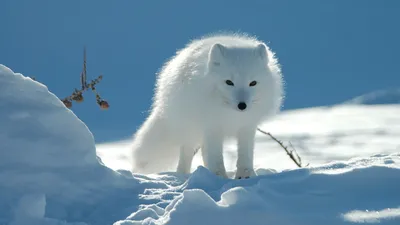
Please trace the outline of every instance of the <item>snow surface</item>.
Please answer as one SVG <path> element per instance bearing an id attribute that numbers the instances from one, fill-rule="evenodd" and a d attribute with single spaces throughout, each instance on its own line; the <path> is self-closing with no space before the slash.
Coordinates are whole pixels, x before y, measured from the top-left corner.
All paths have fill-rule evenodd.
<path id="1" fill-rule="evenodd" d="M 285 112 L 260 127 L 286 142 L 290 140 L 309 167 L 298 169 L 278 145 L 260 133 L 256 141 L 256 171 L 259 176 L 244 180 L 223 179 L 214 175 L 201 166 L 200 153 L 196 157 L 192 175 L 188 175 L 166 172 L 146 176 L 128 172 L 129 140 L 97 145 L 97 153 L 93 137 L 88 128 L 43 85 L 0 65 L 0 224 L 58 225 L 153 224 L 184 225 L 217 224 L 287 225 L 380 224 L 400 225 L 400 107 L 395 105 L 368 106 L 364 105 L 349 105 L 304 109 Z M 228 140 L 225 154 L 227 168 L 233 176 L 235 161 L 234 144 Z"/>
<path id="2" fill-rule="evenodd" d="M 376 91 L 359 96 L 356 97 L 345 102 L 343 103 L 346 104 L 362 104 L 367 105 L 388 104 L 400 104 L 400 88 L 396 88 L 398 89 L 380 90 Z"/>

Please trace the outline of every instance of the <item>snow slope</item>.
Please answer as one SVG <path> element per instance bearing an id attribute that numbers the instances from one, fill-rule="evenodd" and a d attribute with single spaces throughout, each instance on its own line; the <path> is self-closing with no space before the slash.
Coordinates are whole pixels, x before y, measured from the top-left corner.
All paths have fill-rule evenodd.
<path id="1" fill-rule="evenodd" d="M 0 224 L 26 225 L 87 224 L 100 225 L 111 224 L 198 225 L 203 224 L 316 225 L 373 223 L 396 225 L 400 224 L 400 155 L 399 150 L 400 106 L 341 106 L 330 108 L 305 109 L 286 112 L 261 127 L 284 141 L 291 140 L 304 161 L 310 163 L 310 168 L 297 169 L 275 142 L 260 134 L 257 138 L 256 162 L 258 177 L 245 180 L 224 179 L 217 177 L 201 166 L 198 156 L 191 175 L 184 175 L 168 172 L 146 176 L 128 173 L 129 163 L 126 159 L 129 141 L 97 145 L 97 156 L 93 137 L 88 128 L 43 85 L 0 65 Z M 234 146 L 227 142 L 227 169 L 234 173 Z"/>
<path id="2" fill-rule="evenodd" d="M 120 212 L 116 211 L 107 217 L 100 217 L 111 208 L 118 209 L 125 206 L 125 202 L 138 197 L 132 194 L 132 187 L 136 182 L 126 178 L 104 166 L 96 155 L 96 151 L 93 137 L 86 125 L 67 109 L 57 97 L 49 92 L 47 87 L 20 74 L 15 74 L 7 67 L 0 64 L 0 224 L 28 224 L 32 225 L 41 224 L 67 224 L 62 221 L 75 222 L 93 222 L 93 224 L 110 224 L 114 219 L 119 218 Z M 120 201 L 116 193 L 131 193 L 124 196 L 126 200 Z M 108 205 L 117 201 L 118 205 Z M 99 209 L 97 205 L 103 205 Z"/>
<path id="3" fill-rule="evenodd" d="M 367 105 L 388 104 L 400 104 L 400 88 L 396 88 L 398 89 L 380 90 L 376 91 L 359 96 L 345 102 L 344 104 L 363 104 Z"/>
<path id="4" fill-rule="evenodd" d="M 340 105 L 333 107 L 320 107 L 292 110 L 283 112 L 272 120 L 262 124 L 260 128 L 271 133 L 287 145 L 290 141 L 300 156 L 305 164 L 309 163 L 314 166 L 335 161 L 348 159 L 362 156 L 366 157 L 376 154 L 386 154 L 400 152 L 400 105 Z M 295 169 L 296 165 L 288 157 L 278 144 L 258 131 L 256 138 L 255 151 L 255 166 L 280 171 L 287 169 Z M 97 145 L 98 154 L 106 165 L 116 170 L 120 169 L 129 170 L 129 139 L 118 142 L 101 144 Z M 227 169 L 234 173 L 236 155 L 234 141 L 227 141 L 224 155 L 228 160 L 226 164 Z M 201 154 L 196 154 L 192 171 L 201 163 Z"/>

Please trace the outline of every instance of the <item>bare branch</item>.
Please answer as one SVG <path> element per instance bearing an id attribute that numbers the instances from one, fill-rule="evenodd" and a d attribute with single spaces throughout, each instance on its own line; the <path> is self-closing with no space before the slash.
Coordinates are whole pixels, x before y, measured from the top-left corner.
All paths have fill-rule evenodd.
<path id="1" fill-rule="evenodd" d="M 79 89 L 74 88 L 74 90 L 72 94 L 62 99 L 60 99 L 68 109 L 72 107 L 72 103 L 73 101 L 78 102 L 78 103 L 83 102 L 84 98 L 83 97 L 83 93 L 88 90 L 90 90 L 95 94 L 97 103 L 100 107 L 102 109 L 106 109 L 110 108 L 108 102 L 101 98 L 95 87 L 101 81 L 103 77 L 102 75 L 99 75 L 96 79 L 92 80 L 88 83 L 87 81 L 86 62 L 86 47 L 84 47 L 83 58 L 83 68 L 80 77 L 81 88 Z M 35 77 L 31 76 L 30 78 L 35 81 L 37 81 Z"/>
<path id="2" fill-rule="evenodd" d="M 259 128 L 257 128 L 258 131 L 266 135 L 267 135 L 281 146 L 285 151 L 290 158 L 297 166 L 301 168 L 302 166 L 301 158 L 297 153 L 295 150 L 295 149 L 291 143 L 290 141 L 289 143 L 290 147 L 294 150 L 289 150 L 288 147 L 283 144 L 282 141 L 281 141 L 274 137 L 271 133 L 264 131 Z M 308 166 L 308 165 L 309 164 L 305 165 Z"/>
<path id="3" fill-rule="evenodd" d="M 65 105 L 68 109 L 72 107 L 72 102 L 75 101 L 79 103 L 83 101 L 84 100 L 83 96 L 83 92 L 84 92 L 90 89 L 95 95 L 97 104 L 102 108 L 100 109 L 106 109 L 110 108 L 108 102 L 101 98 L 99 94 L 96 90 L 95 86 L 101 81 L 103 76 L 101 75 L 97 78 L 87 83 L 86 61 L 86 47 L 84 47 L 84 51 L 83 56 L 84 54 L 83 63 L 83 69 L 81 73 L 80 79 L 81 83 L 81 87 L 79 90 L 75 88 L 73 93 L 69 96 L 61 100 Z"/>

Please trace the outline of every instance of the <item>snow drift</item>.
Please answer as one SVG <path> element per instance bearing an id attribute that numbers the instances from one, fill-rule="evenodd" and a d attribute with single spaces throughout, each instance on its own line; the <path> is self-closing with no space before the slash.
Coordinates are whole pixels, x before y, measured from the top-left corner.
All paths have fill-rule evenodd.
<path id="1" fill-rule="evenodd" d="M 393 104 L 400 104 L 400 88 L 397 89 L 379 90 L 359 96 L 345 102 L 344 104 L 357 104 L 372 105 Z"/>
<path id="2" fill-rule="evenodd" d="M 186 182 L 181 185 L 161 190 L 150 190 L 143 198 L 169 202 L 165 209 L 154 204 L 144 206 L 126 220 L 118 222 L 117 224 L 136 224 L 201 225 L 206 224 L 229 225 L 233 224 L 272 225 L 330 225 L 345 224 L 374 223 L 395 225 L 400 223 L 400 197 L 397 193 L 400 187 L 400 182 L 395 182 L 400 179 L 400 153 L 391 155 L 376 155 L 370 158 L 355 159 L 348 162 L 339 162 L 320 167 L 301 169 L 259 176 L 246 180 L 229 180 L 218 178 L 203 167 L 199 167 Z M 172 195 L 177 197 L 172 199 Z"/>
<path id="3" fill-rule="evenodd" d="M 14 73 L 7 67 L 0 65 L 0 194 L 0 225 L 14 220 L 13 224 L 35 224 L 46 224 L 50 221 L 89 221 L 92 214 L 96 214 L 95 206 L 106 200 L 109 194 L 127 186 L 127 180 L 103 165 L 97 156 L 93 137 L 86 125 L 64 106 L 62 102 L 43 85 L 20 74 Z"/>

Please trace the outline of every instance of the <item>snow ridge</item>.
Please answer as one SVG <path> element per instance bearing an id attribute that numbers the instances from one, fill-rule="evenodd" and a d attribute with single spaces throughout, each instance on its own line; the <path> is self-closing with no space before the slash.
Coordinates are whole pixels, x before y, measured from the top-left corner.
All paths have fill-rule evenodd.
<path id="1" fill-rule="evenodd" d="M 295 224 L 345 224 L 360 221 L 366 216 L 361 212 L 385 210 L 391 212 L 384 214 L 368 214 L 369 221 L 378 221 L 382 224 L 398 224 L 400 217 L 399 209 L 400 196 L 396 194 L 400 187 L 400 183 L 393 181 L 400 178 L 400 154 L 392 154 L 390 155 L 376 155 L 369 158 L 363 158 L 353 159 L 350 163 L 342 162 L 332 163 L 326 166 L 303 169 L 298 169 L 263 175 L 246 180 L 234 180 L 222 179 L 214 175 L 202 166 L 198 167 L 188 179 L 182 183 L 157 189 L 148 190 L 141 198 L 146 200 L 150 203 L 141 205 L 140 209 L 125 220 L 119 221 L 115 224 L 149 224 L 153 225 L 164 224 L 172 225 L 233 224 L 280 224 L 284 225 Z M 174 172 L 157 177 L 160 180 L 175 177 Z"/>
<path id="2" fill-rule="evenodd" d="M 400 88 L 397 89 L 379 90 L 356 97 L 345 102 L 343 103 L 346 104 L 355 104 L 372 105 L 393 104 L 400 104 Z"/>
<path id="3" fill-rule="evenodd" d="M 48 91 L 47 87 L 20 74 L 14 72 L 0 64 L 0 181 L 0 224 L 12 221 L 16 224 L 25 224 L 28 219 L 30 224 L 58 224 L 53 221 L 90 221 L 97 216 L 95 205 L 115 201 L 110 197 L 118 191 L 126 192 L 133 182 L 103 165 L 97 156 L 93 137 L 85 124 L 81 121 L 53 94 Z M 103 218 L 99 221 L 107 222 L 108 218 Z"/>

